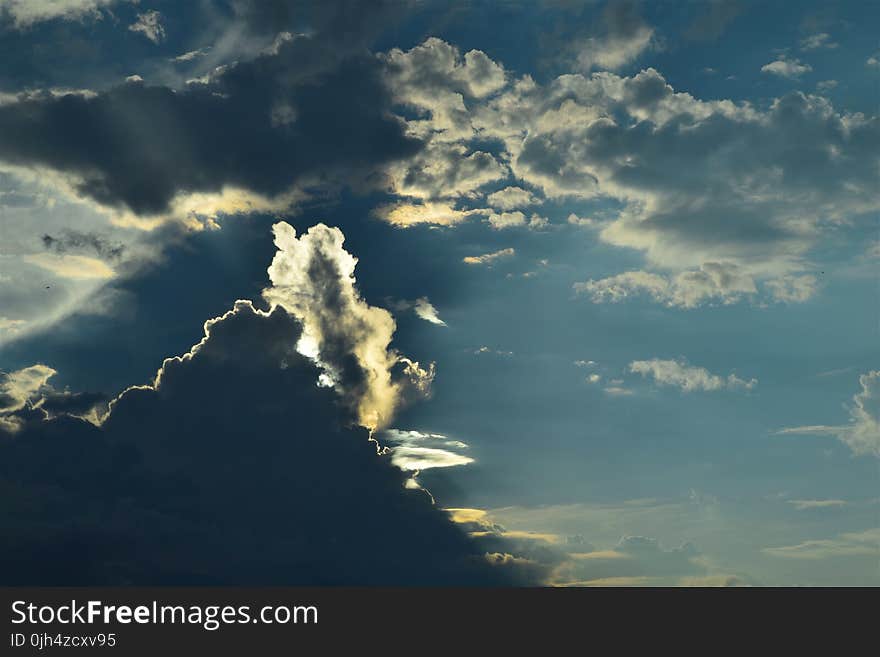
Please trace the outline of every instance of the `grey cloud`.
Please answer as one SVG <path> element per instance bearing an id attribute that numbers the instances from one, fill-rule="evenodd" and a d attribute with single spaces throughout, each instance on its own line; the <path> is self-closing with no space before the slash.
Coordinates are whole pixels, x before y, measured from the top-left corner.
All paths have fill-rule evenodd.
<path id="1" fill-rule="evenodd" d="M 66 230 L 55 236 L 44 234 L 41 239 L 44 249 L 60 254 L 85 252 L 94 254 L 103 259 L 114 260 L 119 259 L 124 253 L 126 248 L 124 244 L 113 242 L 103 236 L 93 233 L 86 233 L 74 230 Z"/>
<path id="2" fill-rule="evenodd" d="M 276 51 L 236 65 L 178 92 L 133 81 L 90 97 L 72 95 L 31 97 L 0 107 L 0 159 L 17 165 L 51 167 L 71 177 L 77 192 L 108 206 L 125 206 L 141 216 L 166 212 L 177 194 L 220 191 L 227 186 L 243 188 L 270 197 L 282 194 L 296 184 L 315 184 L 343 177 L 353 185 L 368 184 L 378 166 L 419 152 L 420 142 L 404 134 L 403 124 L 389 114 L 390 102 L 377 60 L 367 55 L 352 55 L 341 61 L 330 45 L 317 38 L 298 37 L 282 42 Z M 279 126 L 273 123 L 271 109 L 281 101 L 295 109 L 296 121 Z"/>

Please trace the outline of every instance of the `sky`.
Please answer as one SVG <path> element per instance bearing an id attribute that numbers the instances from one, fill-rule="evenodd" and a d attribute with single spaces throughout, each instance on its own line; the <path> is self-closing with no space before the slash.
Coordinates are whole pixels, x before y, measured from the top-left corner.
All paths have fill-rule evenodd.
<path id="1" fill-rule="evenodd" d="M 502 2 L 227 0 L 0 0 L 0 478 L 5 545 L 0 578 L 6 584 L 228 584 L 788 586 L 880 585 L 880 372 L 878 294 L 880 182 L 880 6 L 865 2 Z"/>

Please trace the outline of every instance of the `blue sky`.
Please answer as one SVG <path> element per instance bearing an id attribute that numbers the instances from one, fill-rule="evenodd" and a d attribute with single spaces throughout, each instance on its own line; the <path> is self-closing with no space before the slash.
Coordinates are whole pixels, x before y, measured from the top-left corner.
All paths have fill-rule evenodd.
<path id="1" fill-rule="evenodd" d="M 0 59 L 0 190 L 0 426 L 18 441 L 69 414 L 118 432 L 106 403 L 130 386 L 150 384 L 164 359 L 187 353 L 204 335 L 206 320 L 224 315 L 239 298 L 283 308 L 300 322 L 306 339 L 295 346 L 319 368 L 341 407 L 339 421 L 372 429 L 441 509 L 458 509 L 454 525 L 537 575 L 528 582 L 567 585 L 645 584 L 880 585 L 880 375 L 877 350 L 880 158 L 878 7 L 865 2 L 809 3 L 393 3 L 374 10 L 361 5 L 292 3 L 0 2 Z M 338 298 L 306 265 L 317 253 L 342 282 Z M 75 411 L 40 410 L 87 392 L 96 403 Z M 302 440 L 321 440 L 321 429 L 306 422 Z M 310 227 L 338 227 L 344 243 Z M 299 236 L 280 243 L 281 220 Z M 358 258 L 352 281 L 347 253 Z"/>

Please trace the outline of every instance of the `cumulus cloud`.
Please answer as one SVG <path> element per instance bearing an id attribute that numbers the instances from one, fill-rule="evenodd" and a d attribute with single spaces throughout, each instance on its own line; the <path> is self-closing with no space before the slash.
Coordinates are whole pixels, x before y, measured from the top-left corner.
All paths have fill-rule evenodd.
<path id="1" fill-rule="evenodd" d="M 645 272 L 667 280 L 647 279 L 649 296 L 666 305 L 694 307 L 707 302 L 730 303 L 743 299 L 757 299 L 763 284 L 764 298 L 789 303 L 803 302 L 816 291 L 815 281 L 807 272 L 804 257 L 827 225 L 845 222 L 877 206 L 870 192 L 877 163 L 876 151 L 864 146 L 879 141 L 877 118 L 839 113 L 824 99 L 797 93 L 777 99 L 766 111 L 728 101 L 702 101 L 673 89 L 656 70 L 648 69 L 628 78 L 606 73 L 563 75 L 541 86 L 527 76 L 509 80 L 485 98 L 470 97 L 462 110 L 454 140 L 461 145 L 495 139 L 504 145 L 500 160 L 507 162 L 514 177 L 542 191 L 550 200 L 613 198 L 623 203 L 618 215 L 595 225 L 603 242 L 644 251 L 649 263 L 671 273 Z M 513 202 L 489 214 L 492 225 L 523 225 Z M 444 131 L 428 111 L 424 118 L 408 121 L 409 129 L 436 136 Z M 613 293 L 604 290 L 623 281 L 612 280 L 585 286 L 585 291 L 597 290 L 597 298 L 625 298 L 619 285 Z M 445 224 L 460 220 L 465 212 L 481 212 L 465 198 Z M 435 41 L 419 54 L 424 58 L 443 48 Z M 698 180 L 674 175 L 683 168 L 697 172 Z M 822 144 L 809 136 L 822 135 Z"/>
<path id="2" fill-rule="evenodd" d="M 812 67 L 808 64 L 806 64 L 797 59 L 791 59 L 782 54 L 778 59 L 761 67 L 762 72 L 791 79 L 796 79 L 805 73 L 812 72 Z"/>
<path id="3" fill-rule="evenodd" d="M 382 308 L 370 306 L 360 295 L 355 285 L 354 271 L 358 260 L 343 248 L 344 236 L 340 230 L 319 223 L 298 238 L 294 228 L 284 221 L 273 225 L 277 252 L 268 271 L 272 285 L 263 291 L 263 296 L 273 307 L 280 306 L 302 321 L 302 334 L 297 349 L 314 359 L 323 371 L 322 380 L 335 388 L 356 412 L 359 422 L 370 429 L 384 427 L 407 397 L 427 394 L 434 373 L 433 364 L 425 368 L 398 353 L 390 345 L 396 325 L 390 312 Z"/>
<path id="4" fill-rule="evenodd" d="M 631 362 L 628 367 L 629 372 L 640 374 L 645 378 L 650 378 L 660 385 L 676 387 L 685 392 L 702 391 L 714 391 L 728 389 L 752 389 L 757 383 L 756 379 L 743 380 L 732 373 L 725 377 L 713 374 L 704 368 L 690 365 L 685 360 L 665 360 L 655 359 Z"/>
<path id="5" fill-rule="evenodd" d="M 517 186 L 509 186 L 492 193 L 487 196 L 487 202 L 494 209 L 502 211 L 508 211 L 533 205 L 540 204 L 542 201 L 529 191 Z"/>
<path id="6" fill-rule="evenodd" d="M 515 255 L 515 250 L 512 248 L 505 248 L 497 251 L 475 256 L 467 256 L 462 259 L 464 263 L 472 265 L 492 265 L 498 260 L 511 257 Z"/>
<path id="7" fill-rule="evenodd" d="M 146 38 L 155 44 L 158 44 L 164 40 L 166 35 L 165 29 L 162 23 L 163 18 L 161 13 L 155 10 L 150 10 L 143 13 L 139 13 L 135 22 L 128 27 L 129 31 L 142 34 Z"/>
<path id="8" fill-rule="evenodd" d="M 378 450 L 364 425 L 378 418 L 385 394 L 402 380 L 378 372 L 379 367 L 396 368 L 403 360 L 386 344 L 394 325 L 384 311 L 368 306 L 354 290 L 354 258 L 343 250 L 341 232 L 319 225 L 299 238 L 286 223 L 274 227 L 279 250 L 270 270 L 269 307 L 265 310 L 241 299 L 226 314 L 205 322 L 203 338 L 184 355 L 166 359 L 151 383 L 128 388 L 110 403 L 107 413 L 95 425 L 67 414 L 87 401 L 68 394 L 46 395 L 46 382 L 55 371 L 42 364 L 2 376 L 2 409 L 18 423 L 15 440 L 0 440 L 0 483 L 8 493 L 0 514 L 6 547 L 0 556 L 0 575 L 8 584 L 106 584 L 493 585 L 525 582 L 516 569 L 486 562 L 485 548 L 467 536 L 423 492 L 405 486 L 410 476 L 394 466 L 394 450 Z M 449 465 L 465 444 L 443 437 L 408 433 L 397 458 L 406 468 Z M 50 403 L 56 416 L 39 410 Z M 437 451 L 417 451 L 415 442 Z"/>
<path id="9" fill-rule="evenodd" d="M 506 83 L 506 74 L 502 66 L 492 60 L 482 51 L 472 50 L 462 55 L 459 49 L 439 39 L 433 37 L 408 51 L 393 49 L 383 56 L 386 67 L 386 75 L 397 103 L 406 105 L 425 113 L 428 117 L 407 122 L 411 131 L 421 137 L 433 136 L 436 140 L 453 141 L 469 136 L 472 130 L 468 108 L 469 103 L 488 96 L 499 90 Z"/>
<path id="10" fill-rule="evenodd" d="M 600 279 L 574 283 L 573 288 L 577 294 L 589 295 L 594 303 L 612 302 L 617 303 L 634 296 L 643 295 L 668 306 L 690 309 L 712 302 L 727 304 L 735 303 L 744 297 L 754 295 L 757 291 L 754 280 L 734 263 L 722 263 L 708 262 L 701 265 L 699 269 L 682 272 L 672 278 L 644 271 L 631 271 Z M 779 297 L 789 288 L 780 287 L 773 295 Z M 795 300 L 795 294 L 784 297 L 787 301 Z"/>
<path id="11" fill-rule="evenodd" d="M 810 425 L 784 428 L 776 432 L 779 435 L 832 435 L 848 446 L 855 455 L 871 455 L 880 457 L 880 370 L 872 370 L 859 376 L 860 391 L 853 396 L 852 403 L 849 407 L 849 425 Z"/>
<path id="12" fill-rule="evenodd" d="M 621 208 L 597 226 L 602 242 L 643 252 L 653 275 L 665 277 L 668 282 L 651 281 L 661 303 L 691 307 L 707 301 L 728 303 L 741 299 L 758 299 L 763 286 L 766 298 L 787 302 L 804 301 L 815 288 L 809 278 L 808 252 L 827 230 L 877 209 L 876 182 L 880 128 L 877 117 L 839 112 L 825 98 L 794 92 L 776 99 L 766 108 L 724 100 L 704 101 L 672 88 L 658 71 L 649 68 L 628 78 L 605 72 L 561 75 L 541 85 L 528 76 L 511 78 L 484 98 L 469 97 L 460 107 L 454 131 L 444 119 L 435 124 L 432 112 L 406 122 L 411 132 L 470 146 L 495 141 L 502 146 L 497 158 L 509 167 L 512 177 L 556 203 L 613 199 Z M 483 205 L 463 196 L 458 212 L 478 212 Z M 426 58 L 439 44 L 420 53 Z M 684 169 L 693 174 L 685 177 L 678 175 Z M 498 219 L 508 210 L 498 207 Z"/>

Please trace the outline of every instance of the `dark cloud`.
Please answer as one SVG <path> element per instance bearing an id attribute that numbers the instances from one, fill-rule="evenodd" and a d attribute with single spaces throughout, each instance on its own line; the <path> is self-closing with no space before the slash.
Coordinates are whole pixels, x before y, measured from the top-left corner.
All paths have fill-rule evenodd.
<path id="1" fill-rule="evenodd" d="M 389 97 L 381 78 L 379 62 L 367 54 L 349 55 L 339 63 L 331 45 L 316 38 L 298 37 L 280 43 L 276 51 L 230 67 L 202 83 L 193 83 L 179 91 L 132 81 L 94 96 L 40 94 L 0 107 L 0 160 L 22 165 L 49 167 L 71 175 L 78 192 L 108 206 L 126 206 L 139 215 L 165 212 L 176 193 L 218 191 L 225 186 L 240 187 L 272 197 L 296 184 L 319 184 L 343 176 L 351 184 L 368 183 L 377 165 L 418 152 L 420 143 L 406 136 L 400 122 L 389 114 Z"/>
<path id="2" fill-rule="evenodd" d="M 87 252 L 92 253 L 103 259 L 114 260 L 119 259 L 125 251 L 125 247 L 122 243 L 113 242 L 102 236 L 95 233 L 86 233 L 74 230 L 66 230 L 56 236 L 44 234 L 41 239 L 44 248 L 58 254 Z"/>
<path id="3" fill-rule="evenodd" d="M 233 310 L 207 326 L 205 340 L 186 357 L 166 359 L 154 386 L 131 388 L 112 403 L 112 412 L 100 428 L 66 415 L 48 422 L 31 413 L 14 439 L 0 440 L 0 481 L 5 497 L 0 509 L 5 539 L 0 568 L 5 584 L 181 584 L 185 583 L 358 584 L 510 584 L 512 569 L 489 566 L 483 552 L 420 491 L 404 489 L 405 475 L 377 454 L 364 429 L 355 428 L 331 388 L 316 386 L 319 369 L 294 349 L 302 326 L 280 307 L 269 313 L 258 312 L 249 302 L 238 302 Z"/>

